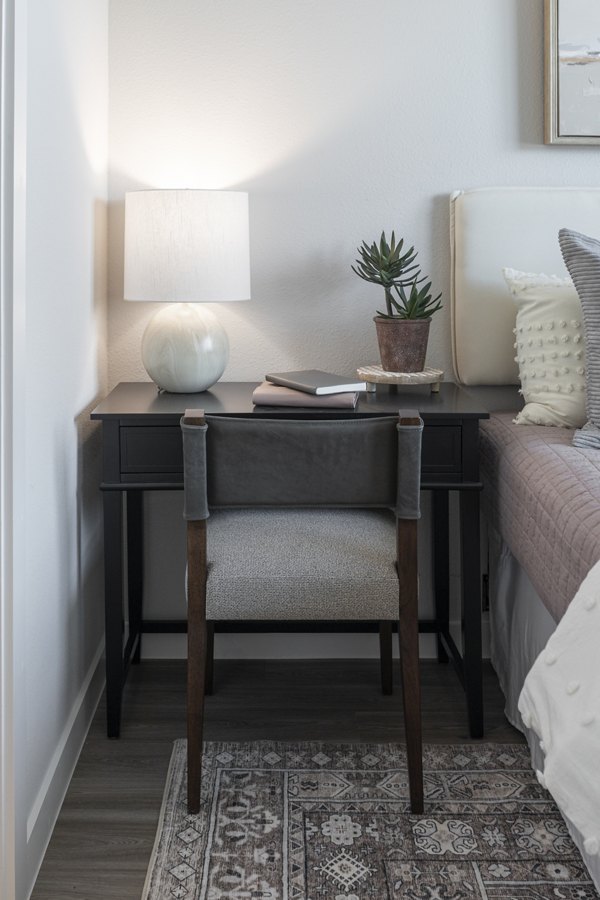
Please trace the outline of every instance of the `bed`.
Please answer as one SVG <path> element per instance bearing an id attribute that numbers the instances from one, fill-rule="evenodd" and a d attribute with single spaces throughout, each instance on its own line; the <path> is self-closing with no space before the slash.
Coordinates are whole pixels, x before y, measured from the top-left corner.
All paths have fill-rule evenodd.
<path id="1" fill-rule="evenodd" d="M 489 552 L 491 657 L 505 696 L 507 717 L 527 737 L 538 778 L 552 792 L 599 891 L 600 881 L 600 564 L 600 451 L 572 447 L 573 429 L 512 422 L 522 402 L 518 394 L 519 371 L 515 354 L 515 306 L 503 278 L 503 267 L 564 278 L 567 274 L 558 242 L 558 230 L 565 227 L 600 237 L 600 189 L 540 188 L 494 188 L 454 193 L 451 199 L 452 293 L 452 345 L 456 380 L 485 398 L 492 416 L 481 428 L 483 504 Z"/>

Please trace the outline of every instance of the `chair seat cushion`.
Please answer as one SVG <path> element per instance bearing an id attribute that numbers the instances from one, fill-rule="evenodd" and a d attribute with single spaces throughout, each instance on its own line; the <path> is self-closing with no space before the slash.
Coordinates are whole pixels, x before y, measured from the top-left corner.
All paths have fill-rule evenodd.
<path id="1" fill-rule="evenodd" d="M 395 564 L 396 546 L 396 521 L 392 512 L 385 510 L 299 509 L 242 510 L 219 510 L 212 512 L 208 521 L 208 554 L 207 619 L 398 619 L 398 581 Z"/>

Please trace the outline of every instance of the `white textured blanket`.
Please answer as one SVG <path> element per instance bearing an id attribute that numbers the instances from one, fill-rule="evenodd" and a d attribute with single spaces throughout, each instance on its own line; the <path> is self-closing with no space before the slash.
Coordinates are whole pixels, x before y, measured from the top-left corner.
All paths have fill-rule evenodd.
<path id="1" fill-rule="evenodd" d="M 585 850 L 592 856 L 600 854 L 600 562 L 590 571 L 547 644 L 528 674 L 519 701 L 519 707 L 524 723 L 538 735 L 545 758 L 544 771 L 537 773 L 541 784 L 547 787 L 566 817 L 571 820 L 583 836 Z"/>

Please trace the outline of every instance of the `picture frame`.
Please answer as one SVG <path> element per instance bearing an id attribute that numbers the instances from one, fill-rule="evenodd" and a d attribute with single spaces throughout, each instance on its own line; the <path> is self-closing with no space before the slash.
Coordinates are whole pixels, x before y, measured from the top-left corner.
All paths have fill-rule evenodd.
<path id="1" fill-rule="evenodd" d="M 545 144 L 600 144 L 600 5 L 597 0 L 545 0 Z"/>

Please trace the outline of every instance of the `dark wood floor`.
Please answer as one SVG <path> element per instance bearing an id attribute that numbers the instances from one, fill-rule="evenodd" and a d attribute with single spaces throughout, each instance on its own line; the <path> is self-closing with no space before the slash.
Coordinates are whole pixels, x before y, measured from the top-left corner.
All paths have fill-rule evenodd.
<path id="1" fill-rule="evenodd" d="M 64 900 L 70 896 L 90 900 L 139 900 L 152 847 L 173 740 L 184 736 L 185 664 L 180 662 L 147 662 L 131 669 L 125 696 L 122 735 L 118 741 L 105 738 L 104 709 L 101 705 L 92 724 L 32 896 L 32 900 Z M 207 699 L 205 736 L 206 740 L 319 740 L 328 742 L 403 741 L 400 689 L 391 697 L 381 695 L 376 661 L 320 661 L 266 662 L 216 662 L 215 694 Z M 469 742 L 463 694 L 452 668 L 432 662 L 422 663 L 424 741 L 446 743 Z M 519 742 L 524 739 L 503 718 L 503 699 L 491 667 L 486 665 L 484 687 L 487 741 Z"/>

